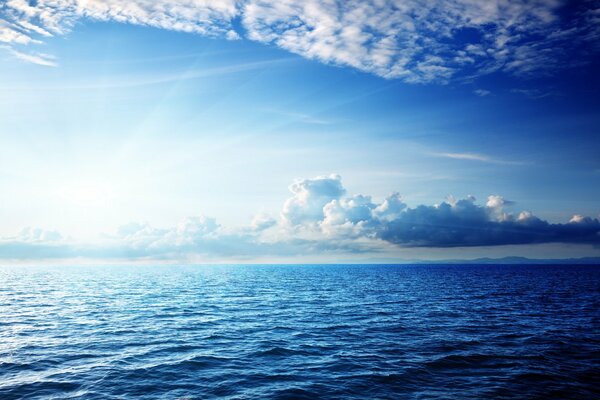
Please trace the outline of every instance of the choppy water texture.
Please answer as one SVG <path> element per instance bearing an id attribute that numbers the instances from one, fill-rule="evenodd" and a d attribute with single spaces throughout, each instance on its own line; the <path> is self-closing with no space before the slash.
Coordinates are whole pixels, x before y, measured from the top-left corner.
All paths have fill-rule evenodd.
<path id="1" fill-rule="evenodd" d="M 243 399 L 290 398 L 393 399 L 464 398 L 572 398 L 591 399 L 600 397 L 600 267 L 585 266 L 304 266 L 86 267 L 0 267 L 0 399 L 122 399 L 139 398 L 188 399 L 221 398 Z"/>

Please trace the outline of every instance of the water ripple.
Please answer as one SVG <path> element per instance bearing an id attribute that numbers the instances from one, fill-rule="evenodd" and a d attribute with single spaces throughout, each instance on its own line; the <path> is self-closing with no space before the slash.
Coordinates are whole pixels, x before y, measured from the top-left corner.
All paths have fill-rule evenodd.
<path id="1" fill-rule="evenodd" d="M 0 399 L 195 399 L 216 398 L 239 399 L 304 399 L 327 398 L 352 399 L 470 399 L 494 398 L 511 399 L 544 398 L 585 399 L 600 398 L 600 267 L 588 266 L 251 266 L 61 267 L 0 267 Z"/>

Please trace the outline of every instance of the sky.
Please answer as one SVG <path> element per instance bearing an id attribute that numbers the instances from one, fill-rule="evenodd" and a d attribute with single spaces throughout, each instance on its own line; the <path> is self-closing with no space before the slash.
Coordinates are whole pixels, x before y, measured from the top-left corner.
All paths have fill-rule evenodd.
<path id="1" fill-rule="evenodd" d="M 207 262 L 388 262 L 516 256 L 551 258 L 600 256 L 600 36 L 600 1 L 520 0 L 337 1 L 329 0 L 155 0 L 0 0 L 0 262 Z"/>

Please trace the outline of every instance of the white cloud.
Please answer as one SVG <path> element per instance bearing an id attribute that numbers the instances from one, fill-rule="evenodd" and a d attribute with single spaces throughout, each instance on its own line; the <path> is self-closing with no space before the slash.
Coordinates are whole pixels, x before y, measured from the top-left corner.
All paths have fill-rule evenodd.
<path id="1" fill-rule="evenodd" d="M 10 47 L 0 46 L 0 48 L 4 48 L 8 50 L 10 54 L 17 58 L 27 62 L 43 66 L 52 67 L 56 67 L 58 65 L 55 59 L 52 55 L 37 53 L 27 53 L 16 50 Z"/>
<path id="2" fill-rule="evenodd" d="M 320 228 L 325 235 L 332 237 L 351 237 L 368 236 L 373 220 L 373 210 L 377 207 L 372 201 L 370 196 L 356 195 L 349 198 L 332 200 L 323 207 L 323 218 L 320 224 Z"/>
<path id="3" fill-rule="evenodd" d="M 486 207 L 494 209 L 502 209 L 504 206 L 512 204 L 512 202 L 498 195 L 489 195 L 486 203 Z"/>
<path id="4" fill-rule="evenodd" d="M 53 37 L 52 33 L 51 33 L 44 29 L 27 21 L 28 20 L 22 20 L 17 22 L 17 25 L 23 29 L 29 32 L 33 32 L 46 37 Z"/>
<path id="5" fill-rule="evenodd" d="M 31 227 L 27 227 L 22 229 L 15 239 L 19 241 L 26 242 L 57 242 L 63 239 L 61 234 L 57 231 L 53 230 L 46 230 L 41 228 Z"/>
<path id="6" fill-rule="evenodd" d="M 45 54 L 29 54 L 13 50 L 13 54 L 18 58 L 25 61 L 35 64 L 43 66 L 54 67 L 58 66 L 58 65 L 53 56 Z"/>
<path id="7" fill-rule="evenodd" d="M 396 2 L 351 0 L 346 2 L 311 0 L 302 1 L 288 0 L 275 1 L 263 0 L 249 0 L 243 9 L 243 21 L 251 39 L 272 43 L 298 54 L 330 63 L 350 66 L 388 78 L 401 78 L 410 82 L 445 82 L 464 67 L 474 73 L 489 72 L 502 69 L 515 74 L 526 74 L 536 70 L 549 68 L 548 61 L 553 61 L 552 66 L 559 67 L 553 59 L 557 52 L 553 49 L 561 47 L 559 41 L 581 34 L 581 30 L 562 26 L 557 13 L 563 1 L 552 0 L 522 1 L 497 0 L 493 1 L 461 0 L 411 1 Z M 541 37 L 557 31 L 563 33 L 560 40 Z M 473 38 L 458 39 L 461 33 L 468 30 Z"/>
<path id="8" fill-rule="evenodd" d="M 491 157 L 487 155 L 474 153 L 467 153 L 445 152 L 441 152 L 439 153 L 428 153 L 432 156 L 436 157 L 454 159 L 458 160 L 475 161 L 493 164 L 518 165 L 525 164 L 519 161 L 504 160 Z"/>
<path id="9" fill-rule="evenodd" d="M 251 223 L 251 228 L 253 231 L 260 232 L 270 228 L 276 225 L 277 221 L 269 215 L 265 213 L 258 213 L 253 219 Z"/>
<path id="10" fill-rule="evenodd" d="M 30 43 L 35 42 L 30 36 L 19 31 L 9 26 L 0 19 L 0 42 L 4 43 L 25 45 Z"/>
<path id="11" fill-rule="evenodd" d="M 166 29 L 197 33 L 207 35 L 227 35 L 231 30 L 231 19 L 237 15 L 237 2 L 233 0 L 221 0 L 217 1 L 205 0 L 184 1 L 180 0 L 161 0 L 157 1 L 133 0 L 39 0 L 33 5 L 24 0 L 9 0 L 6 4 L 6 13 L 14 18 L 19 18 L 35 24 L 46 31 L 57 33 L 65 33 L 71 29 L 75 20 L 82 17 L 100 20 L 109 20 L 118 22 L 145 25 Z"/>
<path id="12" fill-rule="evenodd" d="M 129 223 L 97 243 L 78 243 L 72 239 L 66 240 L 59 232 L 34 228 L 25 228 L 17 236 L 0 238 L 0 259 L 60 259 L 75 258 L 127 260 L 169 260 L 173 261 L 208 260 L 247 260 L 259 257 L 291 257 L 313 255 L 320 257 L 328 254 L 349 255 L 360 253 L 375 254 L 393 249 L 400 250 L 414 247 L 441 248 L 561 243 L 600 245 L 600 220 L 576 214 L 566 223 L 551 223 L 538 218 L 528 211 L 513 213 L 507 210 L 515 204 L 499 195 L 490 195 L 484 205 L 479 205 L 474 197 L 459 199 L 450 198 L 439 204 L 408 207 L 397 192 L 377 203 L 369 196 L 360 194 L 347 196 L 338 174 L 299 180 L 290 186 L 293 196 L 284 203 L 280 222 L 261 212 L 248 226 L 237 228 L 224 228 L 213 218 L 203 216 L 187 218 L 174 226 L 159 229 L 146 223 Z"/>
<path id="13" fill-rule="evenodd" d="M 292 184 L 288 189 L 294 194 L 284 204 L 281 216 L 285 224 L 289 226 L 296 226 L 303 223 L 314 223 L 323 219 L 324 213 L 323 209 L 325 205 L 332 201 L 340 198 L 346 192 L 342 185 L 340 176 L 334 174 L 327 176 L 322 176 L 311 179 L 305 179 L 299 180 Z"/>
<path id="14" fill-rule="evenodd" d="M 514 219 L 512 215 L 505 212 L 505 207 L 510 206 L 515 203 L 501 196 L 497 195 L 489 195 L 485 206 L 489 209 L 490 213 L 495 219 L 495 220 L 500 222 L 505 221 L 509 221 Z"/>
<path id="15" fill-rule="evenodd" d="M 237 13 L 236 0 L 221 0 L 217 1 L 203 0 L 186 1 L 176 0 L 149 1 L 145 0 L 88 0 L 86 1 L 76 1 L 77 12 L 86 17 L 102 20 L 111 20 L 120 22 L 147 25 L 160 28 L 209 35 L 225 35 L 236 37 L 235 32 L 231 32 L 231 19 L 235 17 Z"/>
<path id="16" fill-rule="evenodd" d="M 390 196 L 386 197 L 384 201 L 380 204 L 373 210 L 373 214 L 380 220 L 392 220 L 398 218 L 401 212 L 405 210 L 407 206 L 402 200 L 401 194 L 397 193 L 392 193 Z"/>
<path id="17" fill-rule="evenodd" d="M 440 157 L 447 158 L 463 160 L 468 160 L 485 162 L 489 162 L 492 160 L 490 157 L 483 155 L 471 153 L 434 153 L 433 155 Z"/>
<path id="18" fill-rule="evenodd" d="M 570 20 L 561 20 L 559 11 L 564 0 L 431 0 L 427 1 L 409 0 L 401 1 L 361 0 L 336 1 L 332 0 L 156 0 L 39 0 L 34 3 L 23 0 L 9 0 L 0 10 L 0 16 L 13 24 L 0 25 L 0 40 L 14 44 L 28 44 L 38 40 L 33 37 L 68 33 L 78 19 L 84 18 L 150 26 L 165 29 L 236 39 L 244 36 L 252 40 L 273 44 L 299 55 L 331 64 L 347 66 L 388 78 L 399 78 L 409 82 L 446 82 L 457 74 L 478 75 L 500 70 L 517 75 L 528 75 L 565 67 L 565 52 L 579 42 L 593 44 L 598 37 L 596 2 L 582 2 Z M 244 30 L 236 30 L 233 20 L 241 20 Z"/>

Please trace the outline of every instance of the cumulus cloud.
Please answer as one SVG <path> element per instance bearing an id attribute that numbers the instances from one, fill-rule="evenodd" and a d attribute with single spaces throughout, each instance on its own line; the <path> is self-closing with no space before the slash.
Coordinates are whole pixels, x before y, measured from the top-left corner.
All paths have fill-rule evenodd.
<path id="1" fill-rule="evenodd" d="M 478 206 L 473 199 L 462 199 L 453 204 L 445 202 L 434 206 L 420 206 L 408 209 L 398 218 L 383 226 L 378 234 L 383 240 L 399 245 L 425 247 L 453 247 L 490 246 L 514 244 L 559 243 L 577 243 L 600 244 L 600 221 L 591 218 L 584 223 L 572 220 L 565 224 L 552 224 L 535 217 L 529 212 L 522 212 L 515 216 L 498 210 L 499 205 L 489 206 Z"/>
<path id="2" fill-rule="evenodd" d="M 377 219 L 386 221 L 387 220 L 393 220 L 399 217 L 401 212 L 405 210 L 407 206 L 402 200 L 402 196 L 397 192 L 392 194 L 385 198 L 383 202 L 375 207 L 373 214 Z"/>
<path id="3" fill-rule="evenodd" d="M 277 221 L 266 213 L 258 213 L 253 219 L 251 225 L 251 230 L 253 231 L 260 232 L 270 228 L 276 225 Z"/>
<path id="4" fill-rule="evenodd" d="M 478 205 L 473 196 L 458 200 L 451 198 L 437 205 L 420 205 L 413 208 L 404 203 L 398 193 L 394 193 L 379 203 L 374 202 L 370 196 L 358 195 L 343 198 L 345 191 L 338 175 L 299 181 L 290 187 L 293 196 L 285 203 L 282 215 L 285 224 L 292 227 L 317 229 L 322 236 L 321 240 L 345 240 L 363 238 L 408 247 L 459 247 L 546 243 L 571 243 L 600 244 L 600 220 L 576 215 L 567 223 L 555 224 L 544 221 L 527 211 L 513 213 L 508 210 L 516 204 L 498 195 L 490 195 L 484 205 Z M 291 204 L 293 211 L 290 217 Z"/>
<path id="5" fill-rule="evenodd" d="M 343 199 L 335 199 L 328 203 L 323 208 L 324 217 L 319 223 L 322 232 L 328 236 L 333 237 L 349 237 L 353 238 L 361 236 L 368 235 L 373 221 L 373 210 L 377 207 L 372 201 L 370 196 L 356 195 L 349 198 Z"/>
<path id="6" fill-rule="evenodd" d="M 508 210 L 516 204 L 498 195 L 490 195 L 484 205 L 478 205 L 473 196 L 458 200 L 451 197 L 446 201 L 436 205 L 420 205 L 413 208 L 404 203 L 398 193 L 394 193 L 378 204 L 374 202 L 370 196 L 358 195 L 343 197 L 345 191 L 338 175 L 299 181 L 290 187 L 293 196 L 284 204 L 283 221 L 288 227 L 317 229 L 323 236 L 322 240 L 344 240 L 362 238 L 382 241 L 401 246 L 416 247 L 458 247 L 545 243 L 577 243 L 600 244 L 600 223 L 597 219 L 576 215 L 566 224 L 554 224 L 541 220 L 528 211 L 513 213 Z M 290 217 L 290 205 L 294 210 Z"/>
<path id="7" fill-rule="evenodd" d="M 322 176 L 311 179 L 303 179 L 295 182 L 288 188 L 294 195 L 286 201 L 281 212 L 281 216 L 284 223 L 289 226 L 297 226 L 306 223 L 313 223 L 322 220 L 324 216 L 324 206 L 333 200 L 338 199 L 345 194 L 345 190 L 342 185 L 340 176 L 335 174 L 328 176 Z"/>
<path id="8" fill-rule="evenodd" d="M 0 259 L 36 259 L 65 258 L 73 256 L 72 250 L 62 235 L 57 230 L 48 230 L 37 227 L 24 227 L 17 235 L 8 237 L 0 237 Z"/>
<path id="9" fill-rule="evenodd" d="M 420 205 L 412 208 L 405 204 L 398 193 L 394 193 L 379 204 L 373 202 L 370 196 L 356 195 L 347 198 L 342 197 L 344 192 L 340 177 L 336 176 L 334 180 L 336 189 L 330 200 L 322 206 L 322 213 L 316 210 L 327 198 L 319 196 L 320 202 L 310 207 L 310 213 L 304 215 L 307 219 L 286 220 L 287 224 L 303 227 L 308 223 L 319 228 L 324 237 L 335 240 L 365 238 L 384 241 L 392 244 L 409 247 L 458 247 L 545 243 L 577 243 L 600 244 L 600 223 L 597 219 L 575 215 L 567 224 L 553 224 L 535 217 L 531 212 L 523 211 L 515 214 L 508 211 L 515 203 L 498 195 L 490 195 L 484 205 L 478 205 L 474 197 L 456 200 L 452 197 L 436 206 Z M 322 191 L 319 186 L 311 187 L 312 180 L 303 180 L 303 197 L 309 198 L 327 191 Z M 291 187 L 294 197 L 287 201 L 296 201 L 297 193 L 296 187 Z M 323 178 L 317 178 L 320 183 Z"/>
<path id="10" fill-rule="evenodd" d="M 393 193 L 379 202 L 366 194 L 347 195 L 340 176 L 336 174 L 298 180 L 289 187 L 292 196 L 283 204 L 279 221 L 263 213 L 258 214 L 247 227 L 222 227 L 214 218 L 204 216 L 190 217 L 171 227 L 158 228 L 146 223 L 130 223 L 120 227 L 102 243 L 88 244 L 65 240 L 58 232 L 36 228 L 25 228 L 17 236 L 0 238 L 0 258 L 82 258 L 147 260 L 217 260 L 221 258 L 250 259 L 260 257 L 312 255 L 366 253 L 375 254 L 383 250 L 421 247 L 426 248 L 439 248 L 560 243 L 600 245 L 600 221 L 596 218 L 576 214 L 566 223 L 553 223 L 542 220 L 529 211 L 513 211 L 517 204 L 499 195 L 491 195 L 480 205 L 473 196 L 462 199 L 449 198 L 439 204 L 410 206 L 405 203 L 399 193 Z"/>
<path id="11" fill-rule="evenodd" d="M 23 0 L 8 0 L 0 9 L 0 41 L 17 45 L 33 43 L 44 37 L 69 32 L 80 18 L 136 24 L 231 39 L 245 38 L 274 45 L 305 57 L 331 64 L 347 66 L 388 78 L 398 78 L 410 82 L 446 82 L 458 75 L 473 76 L 498 71 L 524 76 L 552 71 L 574 64 L 570 55 L 577 47 L 597 51 L 599 2 L 595 0 L 576 3 L 575 10 L 568 13 L 563 11 L 567 0 L 499 0 L 483 1 L 471 0 L 391 1 L 369 0 L 197 0 L 193 1 L 173 0 L 38 0 L 34 3 Z"/>
<path id="12" fill-rule="evenodd" d="M 31 227 L 26 227 L 21 230 L 15 239 L 22 242 L 57 242 L 63 239 L 61 234 L 55 230 L 46 230 L 41 228 Z"/>

